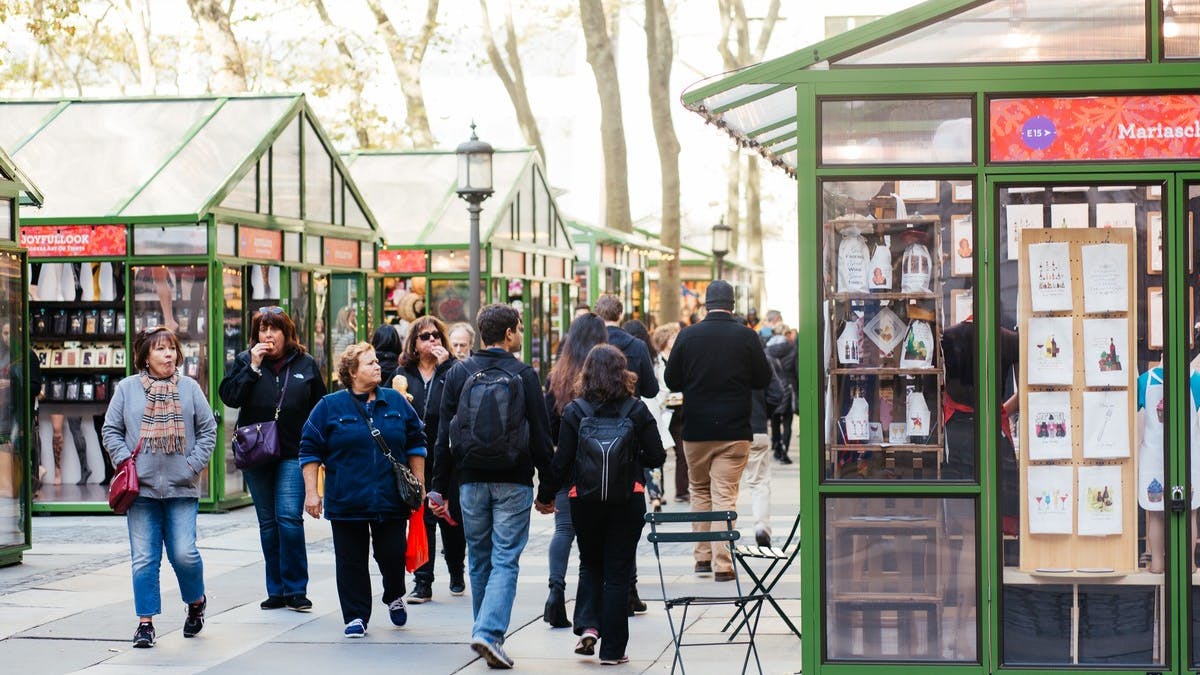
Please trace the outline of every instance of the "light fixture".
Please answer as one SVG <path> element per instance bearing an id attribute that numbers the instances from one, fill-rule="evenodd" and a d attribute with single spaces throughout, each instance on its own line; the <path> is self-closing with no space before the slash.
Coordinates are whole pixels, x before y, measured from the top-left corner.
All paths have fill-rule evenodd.
<path id="1" fill-rule="evenodd" d="M 712 238 L 711 251 L 716 260 L 716 279 L 722 278 L 724 265 L 724 257 L 728 254 L 731 247 L 732 231 L 732 227 L 723 223 L 723 215 L 718 223 L 712 227 Z"/>

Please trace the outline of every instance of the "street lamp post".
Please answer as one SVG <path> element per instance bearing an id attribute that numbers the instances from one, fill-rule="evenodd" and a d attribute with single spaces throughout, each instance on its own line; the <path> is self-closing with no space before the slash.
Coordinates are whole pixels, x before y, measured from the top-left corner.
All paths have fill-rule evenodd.
<path id="1" fill-rule="evenodd" d="M 724 257 L 728 254 L 731 243 L 732 228 L 728 225 L 724 224 L 722 217 L 719 223 L 712 227 L 712 244 L 711 248 L 713 256 L 716 258 L 716 279 L 723 279 L 724 263 Z"/>
<path id="2" fill-rule="evenodd" d="M 467 305 L 468 321 L 474 323 L 479 310 L 482 293 L 480 270 L 480 215 L 482 210 L 481 203 L 493 195 L 492 174 L 493 147 L 478 138 L 475 131 L 476 126 L 473 121 L 471 125 L 472 132 L 470 139 L 457 147 L 458 170 L 457 191 L 458 196 L 467 202 L 470 221 L 469 256 L 469 296 Z"/>

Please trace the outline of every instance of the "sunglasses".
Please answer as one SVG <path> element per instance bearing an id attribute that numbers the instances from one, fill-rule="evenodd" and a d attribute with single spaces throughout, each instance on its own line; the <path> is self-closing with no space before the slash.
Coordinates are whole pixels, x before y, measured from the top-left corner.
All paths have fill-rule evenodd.
<path id="1" fill-rule="evenodd" d="M 421 341 L 427 341 L 441 338 L 438 332 L 430 332 L 425 332 L 417 334 L 417 339 Z"/>
<path id="2" fill-rule="evenodd" d="M 265 306 L 259 308 L 258 312 L 262 314 L 283 314 L 284 312 L 283 308 L 279 306 Z"/>

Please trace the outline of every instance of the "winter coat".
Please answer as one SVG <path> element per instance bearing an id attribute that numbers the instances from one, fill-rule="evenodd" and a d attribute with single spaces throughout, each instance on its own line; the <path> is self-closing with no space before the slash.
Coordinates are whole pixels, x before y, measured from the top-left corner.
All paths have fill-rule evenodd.
<path id="1" fill-rule="evenodd" d="M 249 350 L 237 354 L 218 390 L 221 401 L 229 407 L 238 409 L 236 427 L 273 420 L 285 378 L 287 382 L 277 426 L 281 458 L 297 458 L 301 432 L 304 423 L 317 403 L 326 393 L 326 385 L 312 355 L 295 351 L 277 361 L 264 359 L 258 374 L 252 368 Z"/>

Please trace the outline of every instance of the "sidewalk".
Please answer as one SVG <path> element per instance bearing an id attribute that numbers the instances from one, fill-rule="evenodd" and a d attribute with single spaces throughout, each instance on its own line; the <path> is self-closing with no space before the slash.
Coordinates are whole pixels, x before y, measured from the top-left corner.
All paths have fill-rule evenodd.
<path id="1" fill-rule="evenodd" d="M 306 518 L 313 612 L 262 611 L 257 606 L 264 596 L 256 519 L 251 507 L 225 514 L 200 514 L 199 534 L 209 600 L 207 624 L 198 638 L 184 639 L 181 632 L 184 610 L 171 569 L 164 558 L 162 578 L 164 614 L 156 619 L 157 647 L 134 651 L 129 643 L 134 624 L 125 519 L 111 516 L 37 517 L 34 521 L 34 546 L 21 565 L 0 569 L 0 660 L 4 671 L 26 675 L 84 672 L 96 675 L 277 672 L 350 672 L 391 666 L 424 675 L 491 672 L 468 647 L 471 619 L 470 595 L 450 596 L 443 562 L 439 559 L 432 603 L 409 607 L 409 625 L 398 630 L 388 623 L 386 607 L 377 603 L 366 640 L 344 640 L 335 584 L 329 523 Z M 547 578 L 547 553 L 554 518 L 533 513 L 530 542 L 523 555 L 519 585 L 506 650 L 515 659 L 517 672 L 566 673 L 600 671 L 598 659 L 574 655 L 575 638 L 570 629 L 554 630 L 541 621 Z M 629 665 L 604 671 L 669 673 L 673 653 L 652 550 L 643 538 L 639 553 L 639 590 L 650 612 L 630 619 Z M 767 606 L 763 612 L 757 642 L 765 673 L 780 674 L 800 671 L 800 642 Z M 777 543 L 787 534 L 798 507 L 798 468 L 773 464 L 772 523 Z M 687 672 L 723 674 L 740 672 L 743 649 L 723 646 L 684 649 Z M 714 581 L 693 575 L 690 547 L 679 546 L 664 560 L 673 594 L 692 586 L 697 593 L 714 593 Z M 798 618 L 800 584 L 797 564 L 776 590 L 789 614 Z M 708 632 L 718 642 L 728 608 L 711 608 L 687 633 L 694 638 Z M 743 488 L 738 512 L 749 515 L 748 492 Z M 748 518 L 742 520 L 743 537 L 753 541 L 753 530 Z M 574 580 L 576 551 L 567 578 Z M 375 575 L 372 585 L 378 595 L 381 583 Z M 687 507 L 670 502 L 666 509 Z"/>

